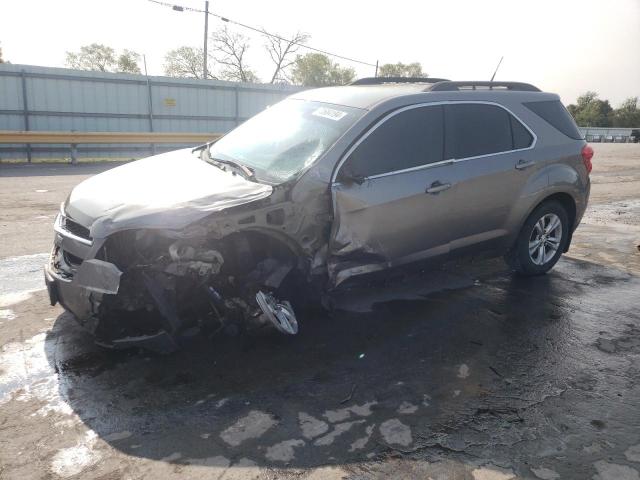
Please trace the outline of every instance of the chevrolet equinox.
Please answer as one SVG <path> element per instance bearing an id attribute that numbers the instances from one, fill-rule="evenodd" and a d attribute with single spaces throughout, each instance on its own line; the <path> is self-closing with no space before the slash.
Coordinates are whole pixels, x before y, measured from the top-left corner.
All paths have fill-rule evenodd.
<path id="1" fill-rule="evenodd" d="M 97 343 L 114 348 L 137 346 L 160 352 L 175 351 L 187 331 L 240 331 L 269 326 L 289 335 L 299 331 L 294 307 L 302 285 L 310 285 L 313 292 L 331 292 L 349 278 L 428 259 L 446 259 L 463 253 L 503 255 L 516 272 L 526 275 L 545 274 L 568 248 L 588 202 L 592 152 L 557 95 L 543 92 L 529 84 L 513 82 L 460 82 L 437 79 L 367 78 L 347 86 L 301 91 L 260 113 L 217 140 L 203 146 L 161 154 L 120 166 L 88 179 L 76 186 L 62 205 L 54 226 L 56 240 L 44 274 L 52 305 L 59 302 L 96 336 Z"/>

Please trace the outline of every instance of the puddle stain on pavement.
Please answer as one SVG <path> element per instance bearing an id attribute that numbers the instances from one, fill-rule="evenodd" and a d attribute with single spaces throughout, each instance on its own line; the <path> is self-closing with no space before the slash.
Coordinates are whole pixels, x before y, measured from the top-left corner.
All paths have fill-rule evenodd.
<path id="1" fill-rule="evenodd" d="M 532 283 L 501 276 L 485 278 L 481 286 L 433 294 L 418 302 L 376 308 L 371 314 L 345 314 L 321 325 L 310 323 L 298 343 L 268 338 L 237 345 L 227 340 L 197 344 L 190 350 L 168 358 L 139 353 L 105 353 L 92 346 L 66 313 L 58 318 L 50 331 L 19 342 L 5 343 L 0 351 L 0 405 L 31 405 L 29 415 L 58 426 L 68 442 L 51 453 L 50 470 L 61 478 L 108 466 L 117 451 L 139 460 L 130 470 L 168 477 L 193 474 L 195 478 L 216 472 L 223 478 L 248 478 L 271 466 L 313 467 L 332 458 L 353 464 L 392 451 L 435 456 L 440 453 L 498 460 L 494 466 L 480 465 L 471 470 L 474 479 L 511 478 L 515 467 L 509 466 L 512 445 L 525 443 L 533 456 L 547 455 L 549 465 L 530 470 L 540 478 L 563 473 L 552 455 L 567 454 L 566 439 L 554 445 L 566 430 L 588 447 L 596 424 L 600 435 L 611 435 L 612 444 L 620 444 L 605 420 L 569 418 L 570 427 L 547 418 L 548 429 L 542 428 L 545 409 L 561 409 L 568 403 L 577 411 L 602 411 L 602 406 L 584 398 L 583 391 L 595 391 L 601 397 L 606 382 L 630 382 L 628 375 L 639 364 L 636 356 L 640 318 L 622 302 L 617 304 L 615 322 L 601 324 L 602 306 L 637 289 L 640 284 L 636 278 L 600 271 L 590 274 L 590 266 L 566 261 L 557 273 L 534 284 L 547 301 L 542 303 L 531 293 Z M 589 465 L 602 478 L 633 478 L 638 471 L 620 460 L 639 461 L 640 446 L 625 445 L 623 458 Z M 623 403 L 634 399 L 599 398 L 617 415 L 631 415 Z M 583 277 L 578 296 L 567 298 L 568 280 Z M 583 454 L 606 457 L 611 447 L 604 445 L 601 450 Z M 616 379 L 598 371 L 603 365 L 618 372 Z M 353 400 L 342 406 L 345 391 L 355 391 Z M 352 352 L 367 352 L 362 360 Z M 20 304 L 10 307 L 19 316 Z"/>

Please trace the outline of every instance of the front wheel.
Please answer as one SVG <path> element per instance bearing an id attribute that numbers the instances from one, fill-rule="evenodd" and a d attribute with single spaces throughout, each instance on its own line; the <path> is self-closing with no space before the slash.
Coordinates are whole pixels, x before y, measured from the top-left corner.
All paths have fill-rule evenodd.
<path id="1" fill-rule="evenodd" d="M 524 275 L 540 275 L 546 273 L 554 266 L 565 249 L 566 243 L 569 238 L 569 224 L 567 211 L 560 203 L 553 201 L 548 201 L 537 207 L 531 214 L 523 226 L 517 239 L 515 249 L 512 253 L 511 263 L 517 272 Z"/>

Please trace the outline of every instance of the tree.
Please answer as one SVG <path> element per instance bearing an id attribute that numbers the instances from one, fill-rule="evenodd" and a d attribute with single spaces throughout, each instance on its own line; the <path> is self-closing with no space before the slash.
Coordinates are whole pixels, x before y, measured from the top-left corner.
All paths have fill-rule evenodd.
<path id="1" fill-rule="evenodd" d="M 225 67 L 220 76 L 225 80 L 245 82 L 255 82 L 259 81 L 258 77 L 249 67 L 245 59 L 245 55 L 249 47 L 249 39 L 243 35 L 232 32 L 226 27 L 213 33 L 211 37 L 213 43 L 214 57 L 217 62 Z"/>
<path id="2" fill-rule="evenodd" d="M 141 55 L 134 51 L 129 50 L 125 48 L 118 57 L 116 69 L 118 72 L 127 73 L 140 74 L 141 72 L 139 65 Z"/>
<path id="3" fill-rule="evenodd" d="M 608 100 L 600 100 L 597 93 L 589 91 L 577 98 L 576 104 L 569 105 L 567 108 L 574 117 L 578 125 L 584 127 L 606 127 L 611 125 L 611 117 L 613 110 Z"/>
<path id="4" fill-rule="evenodd" d="M 264 32 L 265 42 L 265 47 L 275 67 L 269 83 L 283 82 L 287 81 L 287 70 L 296 62 L 294 56 L 302 44 L 307 42 L 310 36 L 304 33 L 298 32 L 289 40 L 274 37 Z"/>
<path id="5" fill-rule="evenodd" d="M 345 68 L 334 62 L 326 55 L 318 53 L 309 53 L 302 56 L 298 55 L 293 65 L 292 76 L 294 83 L 304 86 L 313 87 L 318 87 L 336 85 L 343 85 L 352 82 L 355 77 L 355 71 L 351 68 Z"/>
<path id="6" fill-rule="evenodd" d="M 81 46 L 79 52 L 66 52 L 66 64 L 71 68 L 85 70 L 107 72 L 140 73 L 139 63 L 141 56 L 136 52 L 131 50 L 125 49 L 117 55 L 115 50 L 111 47 L 101 44 L 94 43 L 89 45 Z"/>
<path id="7" fill-rule="evenodd" d="M 203 66 L 204 52 L 202 48 L 196 48 L 187 46 L 183 46 L 173 50 L 169 51 L 165 57 L 164 71 L 167 76 L 175 77 L 203 79 Z M 207 74 L 207 78 L 215 79 L 215 77 L 208 69 Z"/>
<path id="8" fill-rule="evenodd" d="M 115 49 L 101 44 L 93 43 L 93 44 L 82 46 L 79 52 L 66 52 L 66 64 L 72 68 L 82 70 L 89 70 L 106 72 L 112 70 L 117 64 Z"/>
<path id="9" fill-rule="evenodd" d="M 428 74 L 423 72 L 421 64 L 417 62 L 406 64 L 400 62 L 393 64 L 385 64 L 380 67 L 378 72 L 378 76 L 383 77 L 428 77 Z"/>
<path id="10" fill-rule="evenodd" d="M 614 110 L 613 114 L 611 115 L 612 125 L 616 127 L 631 128 L 640 127 L 640 109 L 638 104 L 639 102 L 638 97 L 631 97 L 626 99 L 618 109 Z"/>
<path id="11" fill-rule="evenodd" d="M 5 62 L 2 55 L 2 47 L 0 47 L 0 64 L 5 63 Z"/>

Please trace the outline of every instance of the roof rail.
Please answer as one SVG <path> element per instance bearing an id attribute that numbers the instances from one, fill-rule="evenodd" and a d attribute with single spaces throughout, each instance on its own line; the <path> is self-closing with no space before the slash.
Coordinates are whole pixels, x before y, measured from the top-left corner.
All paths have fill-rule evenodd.
<path id="1" fill-rule="evenodd" d="M 439 78 L 421 77 L 364 77 L 366 78 L 361 78 L 349 84 L 350 85 L 378 85 L 388 83 L 428 83 L 432 84 L 442 82 L 448 82 L 448 80 Z"/>
<path id="2" fill-rule="evenodd" d="M 512 91 L 521 91 L 540 92 L 541 90 L 531 84 L 519 82 L 503 82 L 481 81 L 443 81 L 435 84 L 424 90 L 432 92 L 437 91 L 458 91 L 462 89 L 468 89 L 475 90 L 479 87 L 484 87 L 489 90 L 498 89 L 504 89 Z"/>

